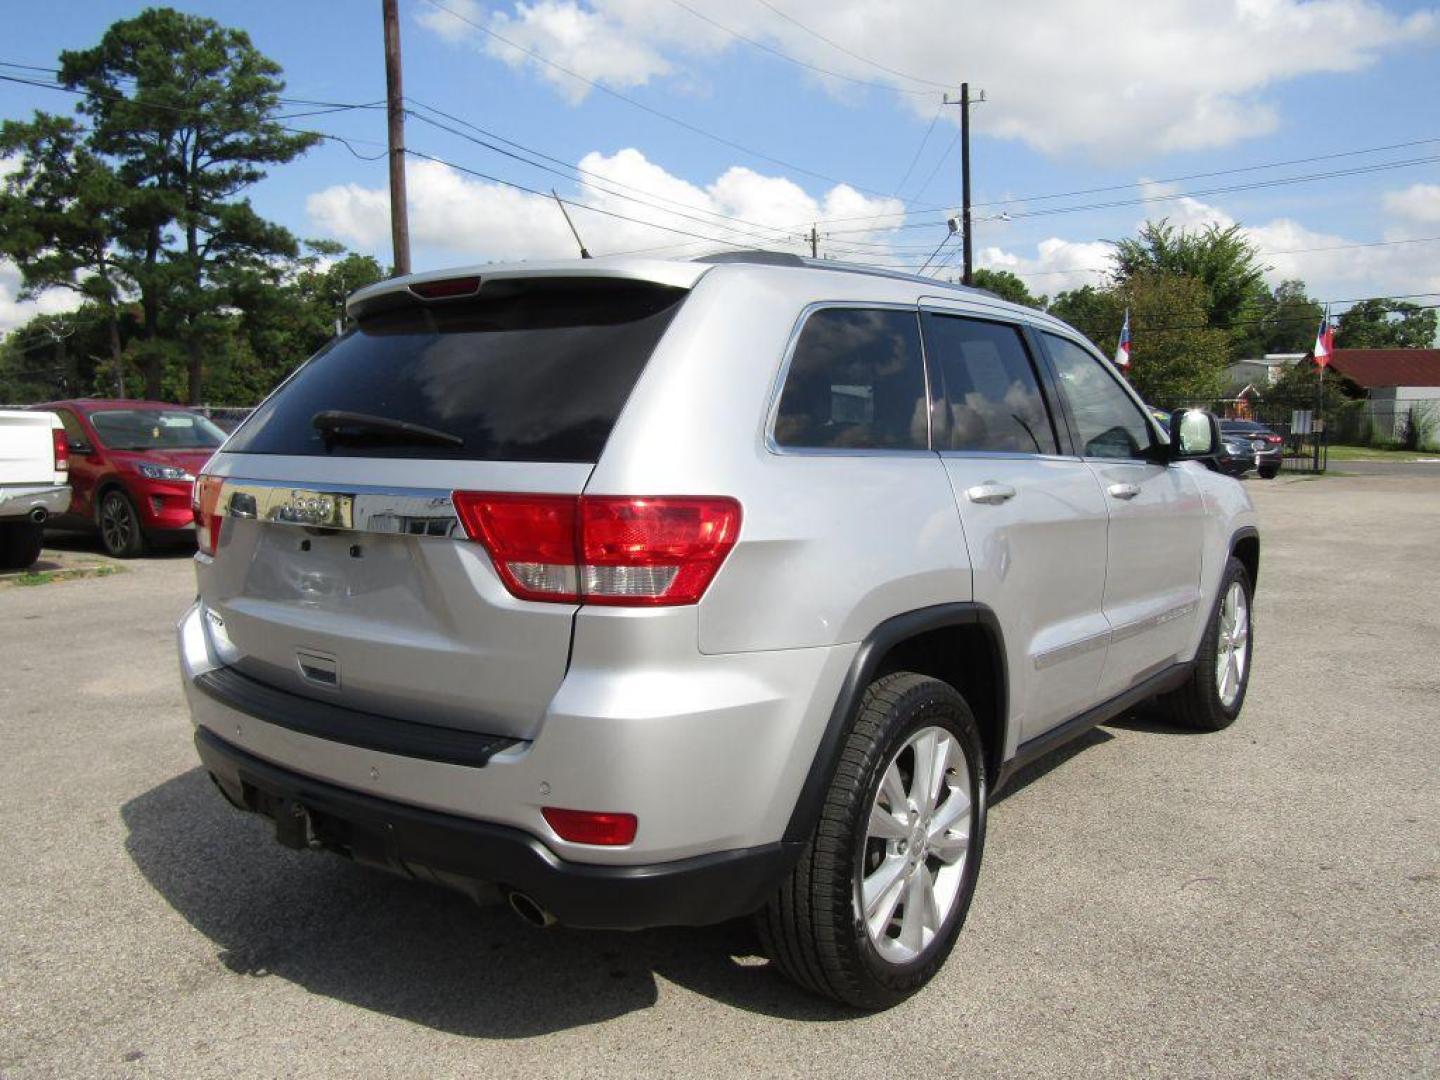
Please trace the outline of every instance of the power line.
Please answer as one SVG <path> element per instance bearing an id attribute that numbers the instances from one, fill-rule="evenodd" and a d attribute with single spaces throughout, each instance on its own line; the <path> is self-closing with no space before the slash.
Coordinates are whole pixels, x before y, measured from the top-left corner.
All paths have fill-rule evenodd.
<path id="1" fill-rule="evenodd" d="M 411 99 L 418 106 L 521 152 L 516 153 L 448 126 L 413 110 L 407 110 L 413 118 L 505 156 L 569 180 L 589 180 L 595 189 L 617 197 L 640 203 L 658 211 L 689 218 L 687 214 L 645 200 L 649 199 L 761 231 L 771 235 L 749 234 L 754 239 L 772 242 L 791 238 L 790 231 L 782 226 L 771 226 L 665 197 L 587 169 L 498 135 L 468 121 L 430 105 Z M 644 200 L 602 187 L 601 183 L 638 193 Z M 716 225 L 699 218 L 690 218 L 703 224 Z M 535 162 L 522 154 L 543 160 Z M 543 164 L 549 161 L 559 168 Z"/>
<path id="2" fill-rule="evenodd" d="M 646 104 L 587 77 L 507 38 L 490 28 L 457 12 L 436 0 L 426 0 L 430 5 L 515 50 L 607 95 L 700 136 L 753 157 L 831 184 L 848 186 L 867 194 L 884 197 L 884 193 L 788 162 L 754 149 Z"/>
<path id="3" fill-rule="evenodd" d="M 696 18 L 740 41 L 795 65 L 823 75 L 860 85 L 908 95 L 934 97 L 935 90 L 908 89 L 884 83 L 854 77 L 809 63 L 724 25 L 690 6 L 682 0 L 671 0 L 672 3 L 686 11 Z"/>
<path id="4" fill-rule="evenodd" d="M 955 89 L 954 84 L 939 82 L 902 72 L 855 52 L 825 36 L 781 10 L 767 0 L 756 0 L 775 14 L 803 31 L 842 53 L 887 73 L 918 83 L 925 84 L 943 90 Z"/>
<path id="5" fill-rule="evenodd" d="M 1041 210 L 1013 212 L 1010 216 L 1015 219 L 1048 216 L 1162 202 L 1290 185 L 1347 176 L 1360 175 L 1440 162 L 1439 155 L 1329 171 L 1186 192 L 1180 192 Z M 910 222 L 891 226 L 895 229 L 928 228 L 940 223 L 933 221 Z M 866 227 L 850 230 L 830 230 L 835 233 L 872 231 Z"/>
<path id="6" fill-rule="evenodd" d="M 973 206 L 1004 206 L 1130 189 L 1150 184 L 1167 184 L 1311 163 L 1440 143 L 1440 137 L 1429 137 L 1380 146 L 1361 148 L 1308 157 L 1285 160 L 1150 180 L 1142 180 L 1111 185 L 977 202 Z M 873 215 L 852 215 L 827 219 L 821 224 L 857 220 L 867 220 Z M 914 213 L 928 213 L 948 210 L 943 206 L 917 208 Z"/>

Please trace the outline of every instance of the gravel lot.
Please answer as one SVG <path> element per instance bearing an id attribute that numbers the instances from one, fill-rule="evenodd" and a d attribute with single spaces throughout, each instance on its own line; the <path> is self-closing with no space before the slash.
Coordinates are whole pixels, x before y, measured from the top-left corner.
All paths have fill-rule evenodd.
<path id="1" fill-rule="evenodd" d="M 501 908 L 478 909 L 456 896 L 273 844 L 263 824 L 226 807 L 196 765 L 177 679 L 171 626 L 194 592 L 188 558 L 171 556 L 133 564 L 125 575 L 0 589 L 0 730 L 4 751 L 0 830 L 0 1076 L 611 1076 L 1043 1074 L 1436 1075 L 1440 1054 L 1440 479 L 1332 478 L 1250 483 L 1265 529 L 1254 678 L 1243 718 L 1221 735 L 1184 735 L 1136 717 L 1105 727 L 1033 768 L 992 811 L 985 863 L 969 923 L 948 965 L 930 989 L 887 1015 L 858 1017 L 802 995 L 765 967 L 743 927 L 623 935 L 531 930 Z"/>

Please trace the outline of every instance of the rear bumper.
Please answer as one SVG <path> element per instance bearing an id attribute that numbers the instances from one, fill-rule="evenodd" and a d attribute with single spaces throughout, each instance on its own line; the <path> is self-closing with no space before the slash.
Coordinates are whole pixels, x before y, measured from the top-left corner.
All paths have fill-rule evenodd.
<path id="1" fill-rule="evenodd" d="M 56 485 L 45 485 L 0 487 L 0 519 L 23 518 L 37 510 L 43 510 L 48 517 L 64 513 L 68 509 L 71 498 L 71 489 L 68 484 Z"/>
<path id="2" fill-rule="evenodd" d="M 320 846 L 405 876 L 460 888 L 489 885 L 526 894 L 563 924 L 584 928 L 633 929 L 672 925 L 707 925 L 750 913 L 761 906 L 798 855 L 799 845 L 778 843 L 650 865 L 605 866 L 564 861 L 537 839 L 520 830 L 441 813 L 351 791 L 285 769 L 240 750 L 203 727 L 194 736 L 201 760 L 232 804 L 275 820 L 277 839 L 291 846 Z"/>

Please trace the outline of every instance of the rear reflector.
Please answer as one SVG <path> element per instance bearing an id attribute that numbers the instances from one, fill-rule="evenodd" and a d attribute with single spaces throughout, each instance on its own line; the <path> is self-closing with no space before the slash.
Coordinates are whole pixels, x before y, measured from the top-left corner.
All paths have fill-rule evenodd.
<path id="1" fill-rule="evenodd" d="M 218 505 L 224 480 L 220 477 L 202 474 L 196 479 L 192 492 L 192 513 L 196 528 L 197 545 L 200 551 L 212 556 L 216 550 L 223 518 L 218 512 Z"/>
<path id="2" fill-rule="evenodd" d="M 479 292 L 481 281 L 480 276 L 467 276 L 455 278 L 415 283 L 409 286 L 410 291 L 421 298 L 433 300 L 472 296 Z"/>
<path id="3" fill-rule="evenodd" d="M 542 813 L 547 822 L 562 839 L 575 843 L 606 846 L 620 846 L 629 844 L 634 840 L 639 822 L 634 814 L 624 813 L 582 811 L 543 806 Z"/>
<path id="4" fill-rule="evenodd" d="M 526 600 L 623 606 L 691 605 L 699 600 L 737 540 L 742 511 L 735 499 L 687 497 L 568 496 L 454 491 L 452 501 L 468 537 L 485 545 L 503 582 L 512 594 Z"/>
<path id="5" fill-rule="evenodd" d="M 63 428 L 52 428 L 53 468 L 55 472 L 68 471 L 69 461 L 69 451 L 67 435 Z"/>

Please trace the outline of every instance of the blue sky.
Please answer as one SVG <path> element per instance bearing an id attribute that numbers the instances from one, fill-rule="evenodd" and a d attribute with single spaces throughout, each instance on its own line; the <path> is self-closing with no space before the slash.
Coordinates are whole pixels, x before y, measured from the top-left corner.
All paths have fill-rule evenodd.
<path id="1" fill-rule="evenodd" d="M 596 253 L 681 244 L 691 238 L 591 213 L 588 205 L 733 242 L 757 233 L 783 247 L 819 217 L 823 252 L 917 266 L 945 234 L 943 207 L 959 203 L 959 153 L 935 167 L 955 136 L 956 109 L 940 109 L 938 83 L 968 77 L 990 99 L 974 111 L 974 188 L 978 263 L 1014 268 L 1040 293 L 1095 280 L 1105 239 L 1129 234 L 1144 217 L 1243 223 L 1281 277 L 1303 276 L 1321 299 L 1440 291 L 1440 242 L 1350 246 L 1440 236 L 1440 162 L 1165 202 L 1024 217 L 1025 212 L 1187 192 L 1440 155 L 1440 16 L 1426 4 L 1356 0 L 1158 0 L 1142 5 L 1111 0 L 530 0 L 400 1 L 408 97 L 617 183 L 648 206 L 525 165 L 412 119 L 409 146 L 458 165 L 576 200 L 575 220 Z M 177 2 L 174 6 L 242 28 L 285 69 L 289 97 L 372 103 L 384 95 L 379 2 L 261 3 Z M 410 178 L 416 268 L 571 253 L 571 243 L 553 204 L 433 163 L 414 162 Z M 275 172 L 251 193 L 257 209 L 305 237 L 330 237 L 388 259 L 384 161 L 362 161 L 334 142 Z M 4 61 L 49 65 L 63 48 L 86 47 L 138 5 L 94 0 L 43 7 L 4 0 Z M 386 130 L 381 110 L 360 110 L 293 121 L 352 139 L 360 153 L 378 154 Z M 785 166 L 697 134 L 513 51 L 481 26 L 670 117 L 781 161 Z M 73 100 L 55 92 L 0 82 L 0 117 L 26 118 L 34 108 L 68 111 Z M 1144 182 L 1426 139 L 1438 140 L 1402 149 L 1161 185 Z M 15 304 L 13 268 L 0 267 L 0 330 L 34 308 Z M 1037 202 L 1005 202 L 1034 194 L 1142 184 L 1100 194 Z M 890 200 L 938 110 L 941 114 L 901 194 L 914 205 Z M 802 61 L 877 87 L 816 74 L 765 49 Z M 720 245 L 695 242 L 656 254 L 691 254 Z"/>

